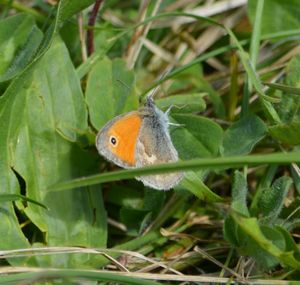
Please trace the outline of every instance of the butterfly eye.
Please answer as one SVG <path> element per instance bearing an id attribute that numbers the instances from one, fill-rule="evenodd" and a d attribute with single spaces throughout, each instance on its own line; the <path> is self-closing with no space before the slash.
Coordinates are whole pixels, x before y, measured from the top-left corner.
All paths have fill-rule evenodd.
<path id="1" fill-rule="evenodd" d="M 117 144 L 117 140 L 113 135 L 112 137 L 111 135 L 110 140 L 111 145 L 115 147 Z"/>

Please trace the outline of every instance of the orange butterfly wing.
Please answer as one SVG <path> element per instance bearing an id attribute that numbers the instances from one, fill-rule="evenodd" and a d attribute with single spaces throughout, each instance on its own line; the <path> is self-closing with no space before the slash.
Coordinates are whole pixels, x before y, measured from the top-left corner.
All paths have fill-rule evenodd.
<path id="1" fill-rule="evenodd" d="M 105 157 L 118 165 L 122 167 L 134 167 L 136 163 L 135 152 L 136 145 L 138 137 L 142 122 L 142 119 L 138 113 L 139 112 L 134 111 L 117 117 L 107 123 L 97 135 L 97 143 L 96 145 L 99 152 Z M 115 144 L 112 143 L 111 139 L 115 139 Z"/>

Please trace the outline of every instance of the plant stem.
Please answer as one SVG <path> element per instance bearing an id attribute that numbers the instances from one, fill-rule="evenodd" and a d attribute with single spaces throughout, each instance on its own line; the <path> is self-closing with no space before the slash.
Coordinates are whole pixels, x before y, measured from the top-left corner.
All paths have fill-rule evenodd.
<path id="1" fill-rule="evenodd" d="M 94 51 L 94 32 L 93 28 L 96 22 L 98 12 L 102 3 L 105 0 L 96 0 L 88 22 L 89 30 L 88 28 L 87 35 L 87 43 L 88 55 L 90 56 Z"/>

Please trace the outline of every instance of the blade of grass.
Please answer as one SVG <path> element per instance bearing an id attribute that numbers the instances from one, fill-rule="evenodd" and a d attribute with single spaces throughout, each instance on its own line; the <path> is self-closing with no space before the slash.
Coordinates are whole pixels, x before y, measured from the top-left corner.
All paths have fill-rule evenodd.
<path id="1" fill-rule="evenodd" d="M 56 269 L 50 270 L 42 269 L 35 272 L 26 272 L 7 275 L 6 276 L 2 275 L 1 277 L 0 284 L 6 284 L 20 282 L 35 282 L 47 279 L 47 280 L 51 279 L 53 280 L 70 278 L 75 279 L 81 279 L 101 281 L 111 282 L 115 282 L 123 284 L 138 285 L 157 285 L 162 284 L 155 281 L 153 281 L 142 279 L 136 277 L 126 276 L 122 274 L 108 272 L 98 271 L 79 270 L 63 269 Z"/>
<path id="2" fill-rule="evenodd" d="M 228 51 L 236 47 L 236 45 L 228 45 L 209 52 L 203 54 L 194 60 L 183 66 L 177 68 L 168 74 L 158 80 L 145 90 L 141 94 L 142 97 L 150 91 L 165 81 L 179 74 L 189 68 L 212 57 L 219 55 Z M 151 17 L 135 25 L 124 30 L 109 40 L 108 41 L 111 45 L 106 50 L 106 52 L 120 39 L 127 34 L 131 32 L 140 26 L 147 24 L 149 21 L 153 21 L 165 17 L 173 16 L 176 14 L 179 16 L 183 13 L 166 13 Z M 93 55 L 89 58 L 88 58 L 87 62 L 81 65 L 77 68 L 77 72 L 80 79 L 87 74 L 91 67 L 101 56 L 105 52 L 99 51 Z M 266 34 L 261 37 L 262 40 L 275 39 L 279 39 L 283 37 L 294 36 L 300 34 L 300 29 L 295 29 L 286 31 Z M 250 41 L 250 39 L 245 39 L 240 41 L 241 46 L 248 44 Z M 103 27 L 92 27 L 95 29 L 103 29 Z M 201 16 L 195 16 L 200 17 Z"/>
<path id="3" fill-rule="evenodd" d="M 257 3 L 256 9 L 254 25 L 250 43 L 250 60 L 255 71 L 256 69 L 256 65 L 257 59 L 259 52 L 260 42 L 261 30 L 261 26 L 262 16 L 264 4 L 264 0 L 262 0 Z M 248 114 L 249 110 L 249 103 L 250 95 L 252 91 L 252 83 L 250 78 L 248 77 L 246 82 L 247 88 L 249 90 L 245 90 L 242 100 L 242 108 L 241 112 L 242 116 L 246 116 Z"/>
<path id="4" fill-rule="evenodd" d="M 266 113 L 270 120 L 276 123 L 280 123 L 280 119 L 276 111 L 273 107 L 271 103 L 272 102 L 274 103 L 279 102 L 277 98 L 270 97 L 264 93 L 263 87 L 261 82 L 253 67 L 249 57 L 248 53 L 246 53 L 239 41 L 235 35 L 232 30 L 212 19 L 208 17 L 203 17 L 188 13 L 172 12 L 174 13 L 164 13 L 151 17 L 150 17 L 141 23 L 131 28 L 133 29 L 150 21 L 156 20 L 165 17 L 170 17 L 183 16 L 190 17 L 194 18 L 198 20 L 202 20 L 217 26 L 225 30 L 238 50 L 239 55 L 245 70 L 253 85 L 260 96 L 259 97 Z M 168 79 L 167 75 L 164 80 Z M 128 30 L 124 32 L 125 34 Z M 118 35 L 119 37 L 123 35 Z"/>
<path id="5" fill-rule="evenodd" d="M 260 44 L 261 32 L 261 26 L 263 11 L 264 4 L 264 0 L 259 0 L 261 1 L 258 1 L 256 9 L 255 20 L 252 34 L 251 38 L 250 47 L 250 58 L 252 63 L 255 68 L 257 60 L 258 57 Z"/>
<path id="6" fill-rule="evenodd" d="M 131 240 L 113 247 L 114 248 L 91 248 L 69 247 L 43 247 L 6 250 L 0 250 L 0 259 L 28 257 L 43 255 L 71 254 L 80 253 L 93 254 L 100 255 L 97 262 L 97 265 L 100 269 L 110 263 L 112 259 L 116 259 L 125 254 L 133 252 L 140 255 L 147 254 L 153 250 L 155 246 L 164 244 L 167 240 L 167 238 L 161 235 L 160 231 L 152 231 L 143 235 Z M 107 256 L 111 257 L 110 260 Z M 102 255 L 105 254 L 106 256 Z"/>
<path id="7" fill-rule="evenodd" d="M 14 282 L 15 278 L 20 278 L 16 281 L 28 280 L 23 278 L 29 276 L 36 279 L 43 272 L 49 272 L 50 278 L 54 278 L 62 273 L 66 274 L 66 278 L 78 278 L 92 280 L 114 281 L 110 278 L 117 277 L 116 281 L 121 279 L 123 277 L 129 277 L 125 281 L 133 282 L 132 279 L 134 279 L 138 282 L 133 283 L 124 283 L 127 284 L 162 284 L 155 281 L 149 281 L 145 280 L 141 281 L 141 279 L 182 282 L 195 282 L 201 284 L 205 284 L 209 283 L 214 284 L 237 284 L 237 281 L 232 278 L 219 277 L 206 275 L 182 275 L 168 274 L 154 273 L 128 272 L 85 270 L 56 269 L 50 270 L 31 268 L 16 268 L 14 271 L 9 271 L 17 273 L 13 275 L 6 275 L 2 274 L 3 282 L 1 278 L 0 284 L 9 284 L 4 282 Z M 268 285 L 294 285 L 299 284 L 299 281 L 268 279 L 252 279 L 239 282 L 239 284 Z M 26 269 L 31 272 L 23 273 Z M 136 283 L 139 282 L 144 282 L 146 281 L 149 283 Z M 1 272 L 8 273 L 9 272 Z"/>
<path id="8" fill-rule="evenodd" d="M 272 88 L 277 89 L 283 91 L 287 93 L 286 95 L 290 94 L 299 95 L 300 95 L 300 88 L 293 87 L 282 84 L 274 83 L 263 83 L 266 85 Z"/>
<path id="9" fill-rule="evenodd" d="M 32 199 L 26 197 L 22 195 L 16 194 L 1 194 L 0 197 L 0 203 L 3 202 L 8 202 L 22 200 L 28 202 L 30 202 L 43 208 L 48 209 L 45 205 Z"/>
<path id="10" fill-rule="evenodd" d="M 291 152 L 289 153 L 277 153 L 258 155 L 240 156 L 230 157 L 208 158 L 198 159 L 174 163 L 155 165 L 143 168 L 109 172 L 76 179 L 69 181 L 58 183 L 48 187 L 48 191 L 58 191 L 71 189 L 89 185 L 114 181 L 132 178 L 137 176 L 162 173 L 176 171 L 192 170 L 222 167 L 230 168 L 231 167 L 240 167 L 246 165 L 260 165 L 300 163 L 300 152 Z"/>

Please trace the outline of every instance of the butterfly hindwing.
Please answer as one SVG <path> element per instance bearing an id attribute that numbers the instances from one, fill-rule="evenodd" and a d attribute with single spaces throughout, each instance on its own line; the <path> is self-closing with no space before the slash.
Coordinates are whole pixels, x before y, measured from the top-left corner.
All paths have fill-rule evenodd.
<path id="1" fill-rule="evenodd" d="M 159 110 L 155 109 L 154 108 L 152 116 L 143 118 L 143 120 L 136 147 L 136 167 L 141 167 L 149 165 L 176 162 L 178 159 L 178 154 L 171 140 L 169 133 L 167 124 L 168 120 L 166 115 Z M 136 178 L 142 181 L 145 185 L 162 190 L 166 190 L 175 186 L 182 178 L 182 174 L 178 172 L 173 173 L 167 173 L 156 175 L 150 175 L 138 177 Z"/>

